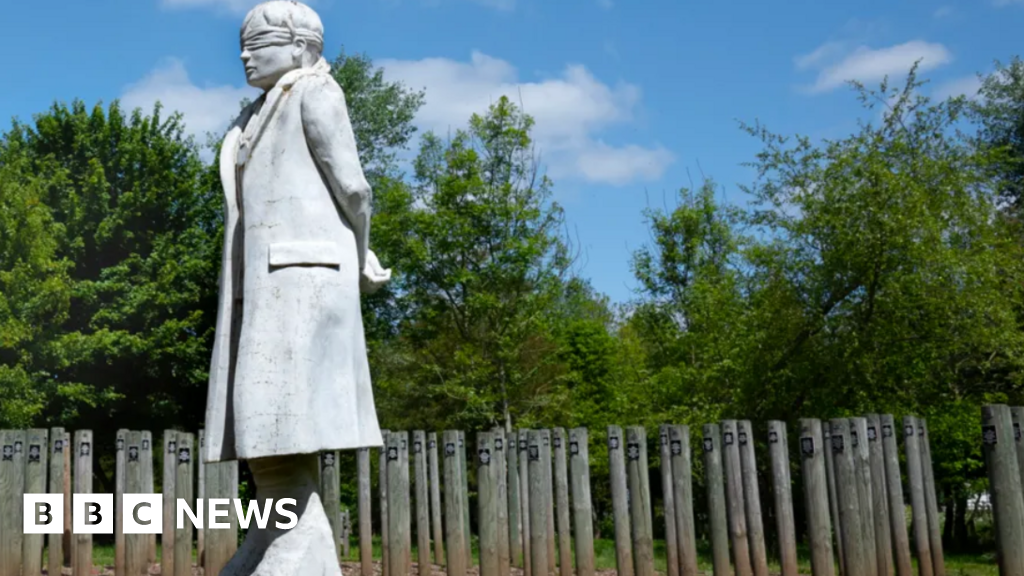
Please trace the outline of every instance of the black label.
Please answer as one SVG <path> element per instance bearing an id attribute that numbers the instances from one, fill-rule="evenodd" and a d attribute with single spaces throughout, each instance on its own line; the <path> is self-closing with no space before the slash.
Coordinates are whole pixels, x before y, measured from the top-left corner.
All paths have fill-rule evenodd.
<path id="1" fill-rule="evenodd" d="M 89 442 L 82 442 L 80 449 L 80 454 L 83 456 L 89 456 L 91 452 L 91 446 Z"/>
<path id="2" fill-rule="evenodd" d="M 578 455 L 579 453 L 579 446 L 578 442 L 575 441 L 571 441 L 569 445 L 569 450 L 571 455 Z"/>
<path id="3" fill-rule="evenodd" d="M 833 435 L 831 437 L 833 452 L 836 453 L 842 453 L 844 449 L 844 443 L 842 435 Z"/>
<path id="4" fill-rule="evenodd" d="M 490 464 L 491 458 L 490 450 L 486 449 L 479 449 L 478 454 L 480 464 L 486 466 Z"/>
<path id="5" fill-rule="evenodd" d="M 430 442 L 429 440 L 429 447 L 430 449 L 434 449 L 436 446 L 436 442 L 435 440 L 431 440 Z"/>
<path id="6" fill-rule="evenodd" d="M 54 443 L 54 453 L 62 453 L 64 448 L 64 445 L 63 440 L 56 440 Z"/>
<path id="7" fill-rule="evenodd" d="M 205 447 L 205 435 L 201 436 L 200 435 L 199 442 L 200 447 Z"/>
<path id="8" fill-rule="evenodd" d="M 745 431 L 741 431 L 738 435 L 739 443 L 741 445 L 746 445 L 748 440 L 748 436 L 746 432 Z"/>
<path id="9" fill-rule="evenodd" d="M 858 439 L 858 435 L 856 431 L 852 430 L 850 433 L 851 439 L 851 446 L 855 448 L 859 445 Z"/>
<path id="10" fill-rule="evenodd" d="M 732 445 L 734 442 L 734 436 L 732 432 L 726 432 L 724 435 L 724 444 L 727 446 Z"/>
<path id="11" fill-rule="evenodd" d="M 191 452 L 189 447 L 183 447 L 178 450 L 178 459 L 179 463 L 189 463 L 191 460 Z"/>
<path id="12" fill-rule="evenodd" d="M 611 449 L 618 449 L 619 447 L 619 438 L 615 436 L 611 436 L 613 437 L 609 437 L 608 441 L 610 450 Z"/>
<path id="13" fill-rule="evenodd" d="M 557 448 L 561 448 L 562 444 L 562 440 L 561 437 L 555 437 L 554 440 L 554 447 Z"/>
<path id="14" fill-rule="evenodd" d="M 15 453 L 22 453 L 23 451 L 23 442 L 21 441 L 16 441 L 14 445 L 14 449 Z"/>
<path id="15" fill-rule="evenodd" d="M 461 437 L 459 437 L 458 440 L 458 444 L 459 448 L 463 448 L 464 446 L 464 439 Z"/>
<path id="16" fill-rule="evenodd" d="M 542 441 L 544 446 L 548 446 L 549 444 L 549 438 L 547 435 L 543 435 L 542 437 Z"/>
<path id="17" fill-rule="evenodd" d="M 494 442 L 495 448 L 495 450 L 500 451 L 504 450 L 503 449 L 503 439 L 501 438 L 495 438 Z"/>
<path id="18" fill-rule="evenodd" d="M 706 452 L 712 452 L 714 444 L 712 438 L 703 438 L 703 450 Z"/>
<path id="19" fill-rule="evenodd" d="M 422 442 L 418 441 L 414 441 L 413 446 L 413 453 L 416 454 L 420 453 L 422 450 Z"/>
<path id="20" fill-rule="evenodd" d="M 28 457 L 28 463 L 35 463 L 37 464 L 41 462 L 41 446 L 37 444 L 32 444 L 29 446 Z"/>
<path id="21" fill-rule="evenodd" d="M 983 440 L 984 444 L 991 445 L 995 445 L 997 442 L 997 435 L 996 428 L 993 424 L 993 426 L 982 426 Z"/>
<path id="22" fill-rule="evenodd" d="M 672 440 L 670 446 L 671 455 L 678 456 L 682 454 L 682 445 L 680 440 Z"/>
<path id="23" fill-rule="evenodd" d="M 877 439 L 877 432 L 875 427 L 870 425 L 867 429 L 867 436 L 869 441 L 876 441 Z"/>
<path id="24" fill-rule="evenodd" d="M 882 429 L 883 437 L 888 438 L 888 437 L 892 437 L 893 432 L 892 431 L 892 426 L 890 425 L 883 425 Z"/>
<path id="25" fill-rule="evenodd" d="M 529 459 L 532 461 L 539 461 L 539 446 L 535 445 L 531 445 L 528 452 L 529 454 Z"/>
<path id="26" fill-rule="evenodd" d="M 142 442 L 142 450 L 147 452 L 150 448 L 150 441 L 147 439 L 143 439 Z"/>
<path id="27" fill-rule="evenodd" d="M 4 445 L 2 451 L 2 461 L 13 461 L 14 450 L 13 449 L 13 445 Z"/>
<path id="28" fill-rule="evenodd" d="M 1018 423 L 1013 423 L 1014 435 L 1016 441 L 1019 442 L 1021 439 L 1021 435 L 1020 424 Z"/>
<path id="29" fill-rule="evenodd" d="M 910 437 L 914 435 L 914 427 L 911 425 L 907 425 L 904 430 L 905 434 L 905 437 Z"/>
<path id="30" fill-rule="evenodd" d="M 335 463 L 335 456 L 333 452 L 327 452 L 322 454 L 323 466 L 326 467 L 333 467 Z"/>
<path id="31" fill-rule="evenodd" d="M 139 461 L 139 446 L 129 446 L 128 451 L 128 455 L 129 461 Z"/>
<path id="32" fill-rule="evenodd" d="M 172 454 L 176 452 L 176 441 L 171 440 L 173 441 L 168 442 L 168 453 Z"/>
<path id="33" fill-rule="evenodd" d="M 398 448 L 394 446 L 388 447 L 387 456 L 387 460 L 398 460 Z"/>
<path id="34" fill-rule="evenodd" d="M 456 452 L 456 448 L 454 443 L 447 443 L 445 448 L 445 452 L 446 456 L 454 456 Z"/>
<path id="35" fill-rule="evenodd" d="M 526 451 L 527 449 L 527 441 L 525 440 L 519 440 L 518 443 L 518 447 L 520 451 Z"/>
<path id="36" fill-rule="evenodd" d="M 407 440 L 403 437 L 400 441 L 400 448 L 403 452 L 407 450 Z"/>
<path id="37" fill-rule="evenodd" d="M 810 457 L 814 455 L 814 446 L 813 437 L 802 437 L 801 440 L 801 451 L 805 457 Z"/>
<path id="38" fill-rule="evenodd" d="M 661 445 L 664 446 L 668 445 L 669 439 L 668 441 L 668 436 L 666 433 L 662 433 L 660 436 Z"/>
<path id="39" fill-rule="evenodd" d="M 770 432 L 769 430 L 769 443 L 774 444 L 774 443 L 778 443 L 778 434 L 775 430 L 771 430 Z"/>
<path id="40" fill-rule="evenodd" d="M 924 428 L 922 427 L 918 427 L 918 432 L 919 436 L 923 437 L 926 436 L 926 433 Z"/>
<path id="41" fill-rule="evenodd" d="M 116 443 L 116 450 L 119 451 L 123 450 L 125 442 L 123 438 L 117 438 Z"/>
<path id="42" fill-rule="evenodd" d="M 627 456 L 629 460 L 638 460 L 640 456 L 640 448 L 638 443 L 630 442 L 627 446 Z"/>

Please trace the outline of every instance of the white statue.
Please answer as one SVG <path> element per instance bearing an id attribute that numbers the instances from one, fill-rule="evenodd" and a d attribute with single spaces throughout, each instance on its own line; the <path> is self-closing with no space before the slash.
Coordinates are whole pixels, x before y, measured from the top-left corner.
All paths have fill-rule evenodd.
<path id="1" fill-rule="evenodd" d="M 237 118 L 225 137 L 220 158 L 220 173 L 225 193 L 225 237 L 220 284 L 219 306 L 206 416 L 205 462 L 246 460 L 253 473 L 258 499 L 297 498 L 299 522 L 291 530 L 275 530 L 276 514 L 265 530 L 253 530 L 222 573 L 231 575 L 340 574 L 329 525 L 318 492 L 318 452 L 379 446 L 383 443 L 373 400 L 360 305 L 360 292 L 372 292 L 391 278 L 368 247 L 371 191 L 362 171 L 344 96 L 322 55 L 323 25 L 315 12 L 300 2 L 273 0 L 252 8 L 241 28 L 241 56 L 249 84 L 265 92 Z"/>

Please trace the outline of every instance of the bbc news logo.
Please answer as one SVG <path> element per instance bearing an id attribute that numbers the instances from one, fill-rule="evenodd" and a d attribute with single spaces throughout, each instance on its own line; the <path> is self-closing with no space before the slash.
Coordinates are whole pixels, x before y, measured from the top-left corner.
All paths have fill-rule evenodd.
<path id="1" fill-rule="evenodd" d="M 186 499 L 175 499 L 176 529 L 183 529 L 187 520 L 194 528 L 217 529 L 231 529 L 232 525 L 228 520 L 233 510 L 240 528 L 248 529 L 253 520 L 258 528 L 266 529 L 273 509 L 280 516 L 290 519 L 286 522 L 274 522 L 277 529 L 292 529 L 297 523 L 297 514 L 291 509 L 297 506 L 296 500 L 289 498 L 260 502 L 254 499 L 246 510 L 242 499 L 211 498 L 197 499 L 194 510 Z M 89 494 L 72 494 L 72 534 L 114 534 L 114 494 Z M 159 494 L 123 494 L 121 508 L 123 532 L 127 534 L 161 534 L 163 525 L 163 496 Z M 64 525 L 64 494 L 24 494 L 23 525 L 25 534 L 62 534 Z"/>

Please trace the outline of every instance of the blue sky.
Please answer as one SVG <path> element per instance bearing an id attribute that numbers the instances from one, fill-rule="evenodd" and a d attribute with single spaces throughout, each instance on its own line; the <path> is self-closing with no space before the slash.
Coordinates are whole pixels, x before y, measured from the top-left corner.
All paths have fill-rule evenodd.
<path id="1" fill-rule="evenodd" d="M 858 79 L 875 86 L 885 74 L 900 76 L 920 57 L 931 95 L 970 93 L 977 89 L 975 75 L 1018 53 L 1024 14 L 1024 0 L 931 1 L 699 2 L 648 0 L 316 0 L 311 3 L 325 21 L 325 54 L 331 59 L 343 44 L 347 52 L 367 52 L 391 77 L 427 91 L 427 102 L 416 122 L 423 128 L 446 132 L 503 94 L 513 95 L 537 120 L 537 141 L 582 257 L 583 273 L 616 302 L 630 299 L 635 284 L 628 264 L 631 253 L 650 240 L 641 212 L 647 206 L 671 206 L 675 191 L 703 173 L 720 183 L 725 201 L 744 202 L 736 184 L 751 182 L 752 173 L 739 164 L 753 159 L 759 144 L 738 128 L 738 121 L 760 121 L 777 132 L 836 138 L 853 131 L 862 112 L 844 80 Z M 238 54 L 238 27 L 254 0 L 55 0 L 9 3 L 0 49 L 9 56 L 8 82 L 0 94 L 0 115 L 27 120 L 57 100 L 112 101 L 148 108 L 157 100 L 184 113 L 190 130 L 200 134 L 223 128 L 237 110 L 238 99 L 254 94 L 245 84 Z"/>

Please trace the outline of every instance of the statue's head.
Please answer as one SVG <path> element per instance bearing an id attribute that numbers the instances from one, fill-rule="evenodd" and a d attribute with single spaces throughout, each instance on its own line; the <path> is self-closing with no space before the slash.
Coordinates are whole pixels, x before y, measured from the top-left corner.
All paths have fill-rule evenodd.
<path id="1" fill-rule="evenodd" d="M 318 15 L 308 6 L 294 0 L 270 0 L 257 5 L 247 15 L 241 28 L 241 55 L 249 85 L 265 90 L 272 88 L 283 75 L 294 69 L 311 66 L 320 59 L 323 46 L 323 25 Z"/>

